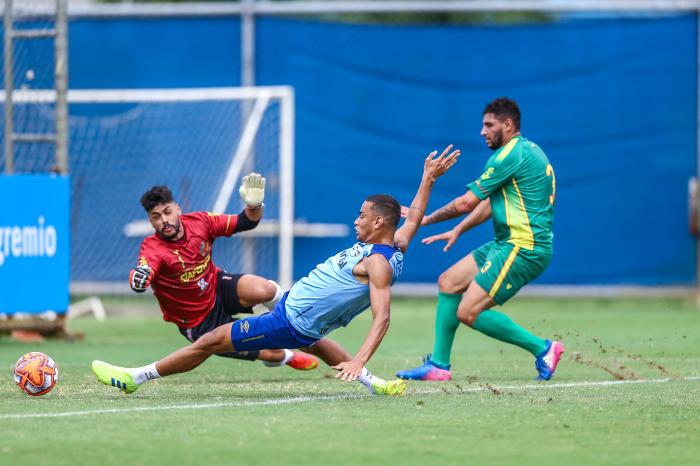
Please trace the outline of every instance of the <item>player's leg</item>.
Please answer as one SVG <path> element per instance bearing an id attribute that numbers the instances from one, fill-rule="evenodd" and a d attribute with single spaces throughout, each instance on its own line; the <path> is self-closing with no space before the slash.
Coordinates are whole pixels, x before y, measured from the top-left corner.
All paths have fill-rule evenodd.
<path id="1" fill-rule="evenodd" d="M 236 287 L 237 295 L 240 305 L 247 308 L 251 308 L 257 304 L 261 304 L 271 311 L 277 303 L 282 297 L 284 293 L 280 286 L 273 281 L 262 277 L 250 274 L 244 274 L 239 276 Z"/>
<path id="2" fill-rule="evenodd" d="M 472 281 L 479 269 L 478 263 L 483 261 L 492 243 L 487 243 L 456 263 L 440 275 L 438 282 L 439 292 L 436 310 L 434 347 L 432 354 L 425 357 L 422 365 L 416 368 L 398 372 L 397 376 L 404 379 L 442 381 L 451 380 L 450 366 L 451 352 L 456 332 L 460 324 L 457 314 L 457 310 L 463 293 Z"/>
<path id="3" fill-rule="evenodd" d="M 348 361 L 352 359 L 352 355 L 348 352 L 338 343 L 327 338 L 323 338 L 313 345 L 301 349 L 301 350 L 317 357 L 324 361 L 327 365 L 332 366 L 336 365 L 342 362 Z"/>
<path id="4" fill-rule="evenodd" d="M 195 368 L 212 355 L 233 351 L 231 339 L 231 323 L 219 327 L 214 330 L 203 335 L 190 345 L 179 349 L 158 361 L 140 368 L 127 368 L 116 366 L 100 361 L 93 361 L 92 368 L 99 381 L 107 385 L 114 386 L 128 393 L 132 393 L 145 381 L 166 376 L 189 371 Z"/>
<path id="5" fill-rule="evenodd" d="M 478 331 L 495 339 L 521 347 L 535 356 L 540 379 L 548 380 L 553 373 L 564 349 L 561 343 L 547 340 L 533 334 L 516 323 L 507 315 L 492 309 L 496 304 L 502 305 L 513 296 L 531 279 L 539 275 L 548 263 L 549 257 L 537 262 L 536 254 L 529 258 L 525 253 L 519 254 L 520 248 L 507 243 L 497 245 L 489 252 L 485 264 L 476 275 L 461 300 L 457 314 L 460 321 Z"/>
<path id="6" fill-rule="evenodd" d="M 232 351 L 233 348 L 230 336 L 232 323 L 221 326 L 203 335 L 190 345 L 179 349 L 155 363 L 155 367 L 158 374 L 162 377 L 189 371 L 195 368 L 212 355 Z"/>
<path id="7" fill-rule="evenodd" d="M 547 348 L 546 340 L 532 334 L 516 323 L 507 314 L 491 309 L 497 304 L 480 285 L 474 280 L 465 294 L 458 309 L 458 317 L 461 322 L 486 335 L 504 342 L 518 346 L 536 356 Z"/>
<path id="8" fill-rule="evenodd" d="M 450 368 L 451 352 L 455 335 L 460 323 L 457 317 L 457 310 L 463 294 L 466 290 L 478 271 L 478 267 L 473 254 L 470 254 L 445 271 L 438 279 L 439 291 L 436 313 L 435 332 L 435 340 L 431 360 L 441 367 Z"/>
<path id="9" fill-rule="evenodd" d="M 320 358 L 330 366 L 334 366 L 342 362 L 350 361 L 353 356 L 338 343 L 327 338 L 323 338 L 312 345 L 301 349 Z M 372 394 L 383 395 L 401 395 L 405 393 L 406 385 L 401 379 L 397 380 L 387 381 L 373 374 L 364 367 L 360 375 L 357 380 L 365 386 Z"/>
<path id="10" fill-rule="evenodd" d="M 225 317 L 227 322 L 234 320 L 231 315 L 242 313 L 251 313 L 254 305 L 260 304 L 271 311 L 283 295 L 281 288 L 273 281 L 251 274 L 230 274 L 226 272 L 220 272 L 218 277 L 217 296 L 217 306 L 223 307 L 221 314 Z M 259 360 L 268 367 L 280 367 L 285 365 L 298 370 L 310 370 L 318 367 L 318 360 L 312 356 L 287 349 L 265 349 L 259 351 L 224 353 L 219 356 L 250 360 Z"/>

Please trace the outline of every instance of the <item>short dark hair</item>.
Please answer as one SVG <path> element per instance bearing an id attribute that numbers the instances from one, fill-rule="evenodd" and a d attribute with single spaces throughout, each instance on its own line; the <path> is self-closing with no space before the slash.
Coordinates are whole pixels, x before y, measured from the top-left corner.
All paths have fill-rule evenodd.
<path id="1" fill-rule="evenodd" d="M 160 186 L 154 186 L 142 195 L 140 200 L 141 204 L 146 211 L 149 212 L 155 207 L 161 204 L 166 204 L 174 201 L 174 199 L 171 190 L 167 186 L 164 185 Z"/>
<path id="2" fill-rule="evenodd" d="M 364 201 L 373 203 L 371 208 L 376 213 L 384 218 L 388 222 L 395 227 L 397 226 L 401 217 L 401 207 L 397 200 L 392 196 L 384 194 L 375 194 L 367 197 Z"/>
<path id="3" fill-rule="evenodd" d="M 508 118 L 512 119 L 514 125 L 517 131 L 520 129 L 521 114 L 517 103 L 512 99 L 505 97 L 500 97 L 495 99 L 486 105 L 482 114 L 492 113 L 501 122 Z"/>

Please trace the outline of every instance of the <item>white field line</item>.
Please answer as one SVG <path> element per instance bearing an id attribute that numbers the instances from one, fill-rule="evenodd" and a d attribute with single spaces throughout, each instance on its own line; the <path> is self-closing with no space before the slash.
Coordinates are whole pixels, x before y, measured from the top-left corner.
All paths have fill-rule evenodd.
<path id="1" fill-rule="evenodd" d="M 365 398 L 358 393 L 347 393 L 340 395 L 312 396 L 304 396 L 253 401 L 233 401 L 229 402 L 137 407 L 58 412 L 50 413 L 1 414 L 0 419 L 19 419 L 69 417 L 99 414 L 113 414 L 158 411 L 181 410 L 224 408 L 291 404 L 321 401 L 332 401 Z M 605 387 L 632 384 L 659 384 L 674 381 L 700 381 L 700 375 L 675 379 L 668 378 L 641 380 L 631 380 L 561 383 L 547 383 L 520 385 L 486 385 L 464 388 L 459 391 L 452 391 L 448 394 L 454 394 L 490 391 L 495 388 L 500 391 L 540 389 Z M 444 390 L 410 390 L 408 394 L 417 395 L 444 394 Z M 454 388 L 454 384 L 450 384 L 450 388 Z"/>
<path id="2" fill-rule="evenodd" d="M 302 403 L 316 401 L 329 401 L 345 399 L 360 398 L 355 394 L 343 394 L 345 395 L 311 396 L 305 396 L 286 398 L 281 398 L 256 401 L 234 401 L 230 402 L 177 405 L 134 407 L 128 408 L 101 409 L 93 410 L 60 412 L 56 413 L 9 414 L 0 415 L 0 419 L 17 419 L 63 417 L 82 416 L 96 414 L 127 413 L 153 411 L 176 410 L 204 409 L 269 405 L 276 405 Z"/>
<path id="3" fill-rule="evenodd" d="M 450 392 L 450 394 L 478 392 L 485 391 L 491 391 L 491 388 L 501 391 L 511 391 L 537 389 L 571 388 L 603 387 L 630 384 L 658 384 L 673 381 L 696 381 L 700 380 L 700 376 L 690 376 L 692 377 L 629 380 L 600 381 L 590 382 L 558 383 L 543 383 L 519 385 L 508 385 L 504 386 L 500 385 L 482 384 L 476 387 L 471 387 L 463 388 L 457 392 Z M 421 390 L 414 393 L 419 394 L 434 394 L 445 393 L 444 390 L 433 390 L 425 391 Z"/>

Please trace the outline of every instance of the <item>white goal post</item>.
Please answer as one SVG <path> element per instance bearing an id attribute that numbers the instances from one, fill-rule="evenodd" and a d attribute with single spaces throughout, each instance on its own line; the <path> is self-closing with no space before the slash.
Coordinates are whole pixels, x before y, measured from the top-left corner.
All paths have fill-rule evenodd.
<path id="1" fill-rule="evenodd" d="M 267 87 L 214 88 L 69 90 L 69 172 L 72 176 L 73 214 L 71 236 L 72 292 L 81 294 L 129 292 L 125 280 L 130 264 L 136 261 L 140 239 L 154 232 L 137 202 L 140 195 L 152 185 L 168 184 L 185 211 L 238 212 L 242 206 L 235 192 L 243 175 L 250 171 L 257 171 L 268 177 L 265 218 L 257 228 L 239 235 L 238 239 L 220 241 L 213 250 L 226 249 L 226 244 L 235 243 L 220 266 L 277 280 L 284 289 L 290 287 L 293 280 L 294 240 L 295 236 L 318 237 L 343 237 L 349 233 L 348 225 L 296 222 L 294 203 L 294 92 L 288 85 Z M 18 90 L 13 93 L 13 102 L 19 112 L 53 118 L 56 93 L 51 90 Z"/>

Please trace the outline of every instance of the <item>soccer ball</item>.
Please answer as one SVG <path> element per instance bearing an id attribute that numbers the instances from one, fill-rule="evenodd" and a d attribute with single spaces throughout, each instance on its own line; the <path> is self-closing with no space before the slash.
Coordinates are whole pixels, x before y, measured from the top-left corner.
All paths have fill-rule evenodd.
<path id="1" fill-rule="evenodd" d="M 31 396 L 38 396 L 46 394 L 53 389 L 56 384 L 58 377 L 58 368 L 53 360 L 45 354 L 40 352 L 31 352 L 20 357 L 16 363 L 14 373 L 14 379 L 17 385 L 26 393 Z"/>

